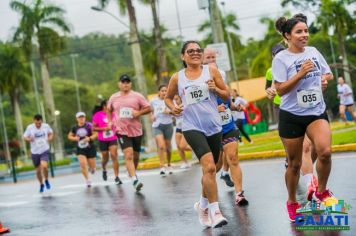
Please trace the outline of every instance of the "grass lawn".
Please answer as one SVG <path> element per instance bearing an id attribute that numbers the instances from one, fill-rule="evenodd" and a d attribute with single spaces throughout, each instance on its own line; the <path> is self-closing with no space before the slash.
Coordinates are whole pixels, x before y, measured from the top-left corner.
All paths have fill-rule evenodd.
<path id="1" fill-rule="evenodd" d="M 278 131 L 270 131 L 265 133 L 253 135 L 250 136 L 253 143 L 251 144 L 247 143 L 243 137 L 244 145 L 239 145 L 239 153 L 250 153 L 264 151 L 268 151 L 284 149 L 279 136 L 278 135 Z M 332 134 L 332 144 L 335 145 L 352 143 L 356 143 L 356 125 L 354 124 L 346 126 L 343 122 L 331 122 Z"/>

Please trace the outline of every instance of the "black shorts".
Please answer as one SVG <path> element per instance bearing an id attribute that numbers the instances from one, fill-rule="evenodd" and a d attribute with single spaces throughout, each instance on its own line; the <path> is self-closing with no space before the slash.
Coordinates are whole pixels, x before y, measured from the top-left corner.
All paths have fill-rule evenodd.
<path id="1" fill-rule="evenodd" d="M 96 158 L 96 153 L 97 155 L 96 149 L 94 145 L 89 146 L 91 147 L 83 148 L 77 148 L 77 155 L 83 155 L 87 157 L 85 158 Z"/>
<path id="2" fill-rule="evenodd" d="M 239 130 L 237 129 L 233 129 L 231 130 L 225 134 L 223 134 L 222 139 L 222 143 L 221 141 L 222 146 L 223 146 L 229 143 L 233 142 L 237 142 L 239 135 Z"/>
<path id="3" fill-rule="evenodd" d="M 301 116 L 295 115 L 289 112 L 280 109 L 279 114 L 279 125 L 278 129 L 279 131 L 279 136 L 283 138 L 296 138 L 303 137 L 305 134 L 307 127 L 313 122 L 319 119 L 323 119 L 329 122 L 328 117 L 325 110 L 321 115 L 317 116 L 312 115 L 306 116 Z"/>
<path id="4" fill-rule="evenodd" d="M 182 129 L 178 128 L 176 128 L 176 133 L 182 133 Z"/>
<path id="5" fill-rule="evenodd" d="M 49 160 L 49 154 L 50 156 L 49 150 L 46 151 L 40 154 L 31 154 L 31 156 L 33 163 L 34 167 L 38 168 L 37 167 L 41 164 L 41 160 L 42 161 L 48 162 Z"/>
<path id="6" fill-rule="evenodd" d="M 117 140 L 112 140 L 114 141 L 99 141 L 99 147 L 100 151 L 108 151 L 110 146 L 115 145 L 117 146 Z"/>
<path id="7" fill-rule="evenodd" d="M 202 132 L 194 130 L 191 130 L 187 131 L 183 131 L 183 134 L 187 142 L 191 147 L 194 152 L 200 161 L 201 157 L 207 153 L 211 152 L 212 153 L 214 158 L 214 162 L 217 163 L 219 159 L 219 154 L 221 149 L 221 145 L 222 133 L 220 132 L 210 136 L 205 136 Z"/>
<path id="8" fill-rule="evenodd" d="M 128 148 L 132 147 L 135 152 L 140 152 L 141 150 L 141 144 L 142 136 L 133 137 L 129 137 L 125 135 L 122 135 L 118 134 L 117 137 L 122 150 L 124 150 L 127 148 Z"/>

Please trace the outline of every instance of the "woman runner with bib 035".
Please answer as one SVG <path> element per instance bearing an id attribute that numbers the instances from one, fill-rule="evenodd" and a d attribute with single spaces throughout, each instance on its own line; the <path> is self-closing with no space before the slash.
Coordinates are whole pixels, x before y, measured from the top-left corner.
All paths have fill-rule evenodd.
<path id="1" fill-rule="evenodd" d="M 185 68 L 174 74 L 171 79 L 168 86 L 168 90 L 165 101 L 167 105 L 175 115 L 183 114 L 182 132 L 185 138 L 199 159 L 203 170 L 202 185 L 202 195 L 200 200 L 193 206 L 198 214 L 200 223 L 206 227 L 220 227 L 227 224 L 227 220 L 223 217 L 218 204 L 216 176 L 216 163 L 218 162 L 221 144 L 221 127 L 219 114 L 217 110 L 217 95 L 225 100 L 229 99 L 229 91 L 224 83 L 218 70 L 207 65 L 202 66 L 203 52 L 198 42 L 192 41 L 184 42 L 181 52 L 181 58 Z M 173 102 L 174 95 L 177 94 L 181 97 L 183 106 L 175 106 Z"/>
<path id="2" fill-rule="evenodd" d="M 307 23 L 307 18 L 302 14 L 298 14 L 289 19 L 282 17 L 277 20 L 276 24 L 276 28 L 288 42 L 288 49 L 277 54 L 273 60 L 272 65 L 272 72 L 278 94 L 282 97 L 282 101 L 280 105 L 279 122 L 279 133 L 289 160 L 285 176 L 286 184 L 288 191 L 288 200 L 286 204 L 290 220 L 295 222 L 297 211 L 300 206 L 296 199 L 296 188 L 298 183 L 302 158 L 303 143 L 305 132 L 314 145 L 318 160 L 316 166 L 319 184 L 317 190 L 313 195 L 313 199 L 318 202 L 326 201 L 338 201 L 331 192 L 326 188 L 331 168 L 331 133 L 325 109 L 326 108 L 322 93 L 322 85 L 327 80 L 332 78 L 331 71 L 324 58 L 316 48 L 307 46 L 309 34 Z"/>

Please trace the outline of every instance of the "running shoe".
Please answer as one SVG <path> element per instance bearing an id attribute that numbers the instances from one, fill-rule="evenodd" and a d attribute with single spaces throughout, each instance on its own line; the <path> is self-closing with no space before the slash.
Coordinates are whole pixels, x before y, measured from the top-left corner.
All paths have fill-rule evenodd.
<path id="1" fill-rule="evenodd" d="M 244 191 L 242 191 L 236 195 L 235 202 L 236 205 L 243 206 L 248 205 L 248 202 L 244 195 Z"/>
<path id="2" fill-rule="evenodd" d="M 51 188 L 51 186 L 48 180 L 45 180 L 45 185 L 47 190 L 50 190 Z"/>
<path id="3" fill-rule="evenodd" d="M 328 189 L 321 193 L 317 193 L 319 192 L 315 191 L 312 197 L 312 199 L 316 201 L 318 203 L 324 202 L 325 206 L 331 206 L 335 204 L 338 204 L 338 200 L 333 194 L 330 190 L 329 191 Z"/>
<path id="4" fill-rule="evenodd" d="M 43 193 L 45 189 L 45 185 L 43 184 L 41 184 L 40 187 L 39 193 Z"/>
<path id="5" fill-rule="evenodd" d="M 168 168 L 168 173 L 171 174 L 173 174 L 173 170 L 172 166 L 168 166 L 167 170 Z"/>
<path id="6" fill-rule="evenodd" d="M 199 221 L 202 226 L 207 227 L 211 227 L 211 220 L 209 216 L 209 210 L 208 208 L 204 209 L 201 209 L 200 206 L 200 202 L 196 202 L 194 205 L 194 208 L 198 215 Z"/>
<path id="7" fill-rule="evenodd" d="M 220 178 L 224 180 L 227 186 L 232 187 L 234 187 L 234 184 L 231 179 L 229 174 L 224 175 L 224 176 L 221 174 Z"/>
<path id="8" fill-rule="evenodd" d="M 107 181 L 107 171 L 105 170 L 103 170 L 102 175 L 104 181 Z"/>
<path id="9" fill-rule="evenodd" d="M 308 185 L 307 196 L 307 200 L 310 201 L 312 200 L 314 192 L 316 192 L 318 187 L 318 182 L 317 178 L 313 175 L 313 176 L 310 183 Z"/>
<path id="10" fill-rule="evenodd" d="M 143 185 L 138 179 L 136 179 L 133 184 L 134 188 L 135 188 L 136 192 L 138 192 L 142 189 Z"/>
<path id="11" fill-rule="evenodd" d="M 115 178 L 115 181 L 116 185 L 121 185 L 122 183 L 122 182 L 118 176 Z"/>
<path id="12" fill-rule="evenodd" d="M 215 211 L 214 215 L 210 216 L 212 222 L 212 226 L 213 228 L 217 228 L 222 227 L 222 226 L 227 224 L 228 222 L 226 218 L 224 217 L 223 216 L 220 210 L 219 209 Z"/>
<path id="13" fill-rule="evenodd" d="M 286 203 L 286 207 L 288 212 L 289 218 L 291 222 L 295 222 L 296 216 L 300 214 L 298 213 L 297 215 L 297 208 L 298 210 L 301 206 L 298 202 L 292 203 L 288 203 L 288 200 Z"/>
<path id="14" fill-rule="evenodd" d="M 86 184 L 89 189 L 92 185 L 92 182 L 89 180 L 88 181 L 87 179 Z"/>
<path id="15" fill-rule="evenodd" d="M 161 176 L 166 176 L 166 170 L 163 166 L 163 168 L 161 168 L 160 173 Z"/>
<path id="16" fill-rule="evenodd" d="M 184 163 L 179 167 L 182 169 L 187 169 L 191 167 L 191 164 L 189 163 Z"/>

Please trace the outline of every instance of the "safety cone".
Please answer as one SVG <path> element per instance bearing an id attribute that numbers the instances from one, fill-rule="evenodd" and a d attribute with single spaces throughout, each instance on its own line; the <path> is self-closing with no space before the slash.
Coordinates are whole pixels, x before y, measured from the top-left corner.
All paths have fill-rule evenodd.
<path id="1" fill-rule="evenodd" d="M 6 233 L 10 232 L 10 229 L 9 228 L 5 228 L 3 227 L 1 221 L 0 224 L 0 234 Z"/>

